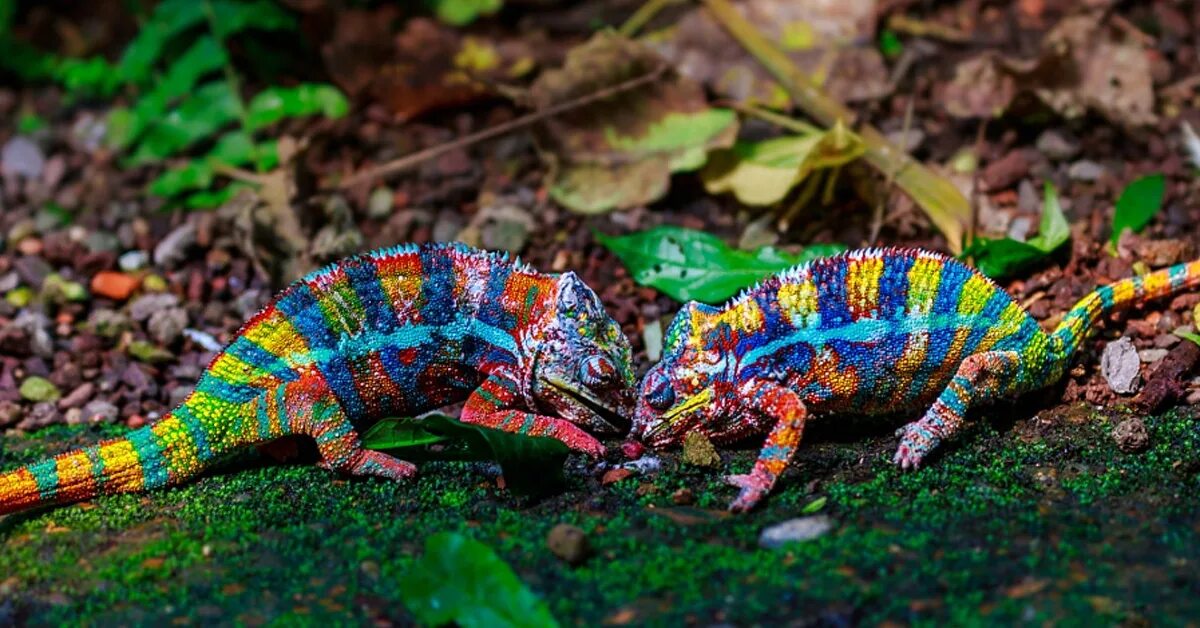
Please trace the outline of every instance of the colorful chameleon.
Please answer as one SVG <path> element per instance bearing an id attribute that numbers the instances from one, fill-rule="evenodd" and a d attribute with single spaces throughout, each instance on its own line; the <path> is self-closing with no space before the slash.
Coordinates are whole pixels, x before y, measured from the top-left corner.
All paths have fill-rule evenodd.
<path id="1" fill-rule="evenodd" d="M 404 479 L 416 473 L 414 464 L 361 447 L 359 433 L 382 417 L 411 415 L 465 400 L 461 421 L 529 435 L 549 436 L 592 456 L 602 455 L 604 447 L 580 427 L 610 433 L 627 427 L 636 389 L 628 340 L 592 291 L 572 273 L 546 276 L 500 256 L 455 245 L 400 246 L 350 258 L 298 280 L 248 322 L 203 374 L 192 395 L 160 421 L 125 436 L 0 475 L 0 514 L 86 499 L 99 494 L 134 492 L 182 483 L 211 468 L 230 453 L 288 435 L 306 435 L 315 439 L 322 467 L 348 474 Z"/>
<path id="2" fill-rule="evenodd" d="M 647 373 L 641 384 L 632 436 L 651 446 L 662 447 L 681 442 L 685 434 L 696 429 L 719 444 L 766 432 L 767 439 L 750 473 L 726 478 L 741 490 L 730 508 L 738 512 L 752 508 L 767 494 L 793 458 L 809 415 L 831 413 L 883 414 L 928 407 L 923 417 L 902 427 L 894 461 L 905 469 L 917 467 L 934 447 L 960 430 L 968 408 L 1057 382 L 1096 320 L 1113 308 L 1166 295 L 1200 285 L 1200 261 L 1117 282 L 1094 291 L 1073 307 L 1050 335 L 1006 293 L 983 275 L 950 257 L 915 249 L 861 249 L 794 268 L 768 279 L 717 309 L 691 301 L 679 312 L 667 332 L 663 359 Z"/>

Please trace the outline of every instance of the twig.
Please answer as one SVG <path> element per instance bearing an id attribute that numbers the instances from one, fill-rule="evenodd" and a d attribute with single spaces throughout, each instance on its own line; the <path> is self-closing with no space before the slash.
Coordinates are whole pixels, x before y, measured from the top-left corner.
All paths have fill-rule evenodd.
<path id="1" fill-rule="evenodd" d="M 685 0 L 648 0 L 644 4 L 637 9 L 618 29 L 618 33 L 625 37 L 632 37 L 660 12 L 667 7 L 676 4 L 681 4 Z"/>
<path id="2" fill-rule="evenodd" d="M 659 78 L 669 68 L 664 65 L 640 76 L 575 99 L 532 112 L 512 120 L 399 158 L 355 174 L 335 187 L 342 189 L 347 189 L 366 183 L 375 179 L 389 176 L 402 172 L 443 154 L 529 126 L 543 120 L 648 84 Z"/>
<path id="3" fill-rule="evenodd" d="M 967 200 L 952 183 L 908 156 L 903 150 L 887 141 L 875 127 L 863 124 L 857 130 L 866 145 L 864 159 L 880 172 L 894 172 L 896 185 L 909 194 L 946 238 L 952 251 L 958 253 L 962 249 L 964 224 L 969 220 L 970 210 Z M 825 126 L 832 126 L 838 119 L 853 127 L 857 117 L 853 112 L 821 91 L 810 79 L 791 63 L 790 59 L 743 17 L 728 0 L 703 0 L 705 6 L 713 16 L 786 90 L 796 106 Z"/>
<path id="4" fill-rule="evenodd" d="M 746 115 L 756 117 L 793 132 L 804 134 L 815 134 L 824 132 L 823 129 L 800 120 L 755 105 L 731 101 L 721 103 Z"/>

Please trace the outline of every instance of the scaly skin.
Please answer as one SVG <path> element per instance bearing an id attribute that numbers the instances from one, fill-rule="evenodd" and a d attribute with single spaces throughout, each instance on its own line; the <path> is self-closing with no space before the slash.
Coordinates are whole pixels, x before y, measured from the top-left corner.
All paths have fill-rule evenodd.
<path id="1" fill-rule="evenodd" d="M 742 490 L 730 506 L 735 512 L 752 508 L 766 495 L 794 457 L 808 416 L 828 413 L 885 414 L 926 408 L 925 416 L 899 429 L 900 443 L 893 460 L 905 469 L 918 467 L 932 449 L 962 428 L 968 408 L 1051 384 L 1065 373 L 1075 352 L 1097 319 L 1112 309 L 1200 286 L 1200 260 L 1100 288 L 1079 302 L 1051 335 L 1043 332 L 1036 321 L 989 279 L 958 261 L 936 253 L 907 249 L 866 249 L 802 265 L 768 279 L 717 309 L 691 301 L 679 312 L 667 333 L 663 359 L 646 374 L 641 385 L 632 436 L 656 448 L 680 443 L 688 432 L 697 430 L 719 444 L 765 432 L 769 434 L 751 473 L 727 478 Z"/>
<path id="2" fill-rule="evenodd" d="M 231 452 L 294 434 L 315 439 L 323 467 L 347 474 L 403 479 L 415 474 L 414 464 L 360 446 L 360 433 L 382 417 L 412 415 L 465 400 L 461 421 L 532 435 L 549 436 L 592 456 L 602 455 L 604 447 L 580 427 L 615 433 L 633 410 L 634 378 L 628 340 L 603 308 L 597 296 L 573 274 L 544 275 L 503 257 L 457 245 L 399 246 L 349 258 L 297 281 L 247 323 L 204 372 L 192 395 L 160 421 L 130 434 L 0 475 L 0 514 L 86 499 L 99 494 L 141 491 L 184 482 L 212 467 Z"/>

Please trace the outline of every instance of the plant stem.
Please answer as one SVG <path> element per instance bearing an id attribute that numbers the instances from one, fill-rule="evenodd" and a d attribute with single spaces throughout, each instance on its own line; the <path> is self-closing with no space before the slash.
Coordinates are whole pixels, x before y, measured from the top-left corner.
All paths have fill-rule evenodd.
<path id="1" fill-rule="evenodd" d="M 880 172 L 894 174 L 896 185 L 909 194 L 946 238 L 950 249 L 956 254 L 962 251 L 965 224 L 970 220 L 970 205 L 954 184 L 908 156 L 901 148 L 890 143 L 872 126 L 863 123 L 857 130 L 866 145 L 864 159 Z M 856 124 L 856 114 L 826 94 L 792 63 L 788 57 L 743 17 L 728 0 L 703 0 L 706 9 L 786 90 L 796 106 L 825 126 L 831 126 L 839 119 L 850 125 Z"/>

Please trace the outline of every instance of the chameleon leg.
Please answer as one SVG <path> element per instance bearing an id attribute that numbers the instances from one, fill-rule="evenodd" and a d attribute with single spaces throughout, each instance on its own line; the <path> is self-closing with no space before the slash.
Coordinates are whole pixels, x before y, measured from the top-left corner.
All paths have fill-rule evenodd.
<path id="1" fill-rule="evenodd" d="M 905 469 L 918 467 L 926 455 L 943 440 L 953 436 L 963 425 L 968 408 L 1020 391 L 1020 354 L 1010 351 L 994 351 L 970 355 L 961 363 L 956 374 L 931 407 L 921 419 L 908 424 L 896 432 L 902 437 L 893 461 Z"/>
<path id="2" fill-rule="evenodd" d="M 731 511 L 742 512 L 752 509 L 773 487 L 778 478 L 791 462 L 800 443 L 807 414 L 805 405 L 796 393 L 773 382 L 763 384 L 757 383 L 743 392 L 743 398 L 752 399 L 753 409 L 774 424 L 753 467 L 749 474 L 727 476 L 726 481 L 742 490 L 730 506 Z"/>
<path id="3" fill-rule="evenodd" d="M 276 405 L 287 415 L 288 423 L 296 433 L 306 434 L 312 437 L 316 443 L 321 459 L 318 466 L 341 473 L 363 476 L 370 475 L 396 480 L 402 480 L 415 476 L 417 469 L 413 464 L 378 451 L 363 449 L 358 434 L 344 410 L 322 382 L 315 382 L 311 379 L 302 379 L 288 384 L 283 393 L 283 406 Z"/>
<path id="4" fill-rule="evenodd" d="M 516 409 L 519 402 L 517 385 L 508 378 L 492 374 L 468 398 L 460 416 L 461 421 L 514 433 L 555 438 L 573 449 L 598 458 L 605 453 L 605 448 L 599 441 L 577 426 L 561 418 L 547 416 Z"/>

